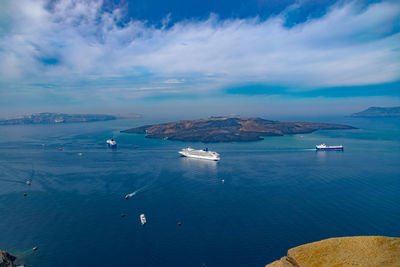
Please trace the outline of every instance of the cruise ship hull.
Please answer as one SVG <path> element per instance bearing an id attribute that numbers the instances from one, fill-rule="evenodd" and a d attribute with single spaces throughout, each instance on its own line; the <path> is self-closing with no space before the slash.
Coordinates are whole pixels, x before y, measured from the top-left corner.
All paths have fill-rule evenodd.
<path id="1" fill-rule="evenodd" d="M 183 152 L 177 152 L 180 154 L 185 157 L 195 158 L 200 159 L 209 160 L 218 161 L 221 159 L 218 157 L 212 157 L 197 155 L 190 154 Z"/>
<path id="2" fill-rule="evenodd" d="M 320 151 L 331 150 L 343 151 L 343 146 L 338 146 L 336 147 L 324 147 L 322 148 L 316 147 L 316 150 Z"/>

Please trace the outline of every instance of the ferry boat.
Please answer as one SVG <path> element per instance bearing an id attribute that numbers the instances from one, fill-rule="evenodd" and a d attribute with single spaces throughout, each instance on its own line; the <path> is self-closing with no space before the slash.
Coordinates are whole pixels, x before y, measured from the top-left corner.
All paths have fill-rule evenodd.
<path id="1" fill-rule="evenodd" d="M 106 141 L 108 145 L 108 147 L 115 148 L 117 147 L 117 144 L 115 140 L 113 139 L 109 139 Z"/>
<path id="2" fill-rule="evenodd" d="M 197 150 L 189 147 L 184 149 L 183 149 L 177 153 L 181 154 L 183 156 L 188 157 L 201 159 L 212 160 L 216 161 L 220 160 L 220 156 L 217 152 L 209 151 L 207 148 L 202 150 Z"/>
<path id="3" fill-rule="evenodd" d="M 325 144 L 321 144 L 316 146 L 316 150 L 342 150 L 344 149 L 343 145 L 335 146 L 329 146 Z"/>
<path id="4" fill-rule="evenodd" d="M 144 214 L 142 214 L 140 216 L 140 220 L 143 227 L 146 223 L 147 223 L 146 218 Z"/>

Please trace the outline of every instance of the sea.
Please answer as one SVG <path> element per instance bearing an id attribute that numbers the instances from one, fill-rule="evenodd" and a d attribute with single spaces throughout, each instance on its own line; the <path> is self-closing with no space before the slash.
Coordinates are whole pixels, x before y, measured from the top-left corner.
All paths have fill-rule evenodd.
<path id="1" fill-rule="evenodd" d="M 18 261 L 30 267 L 85 266 L 263 266 L 286 255 L 288 249 L 307 243 L 333 237 L 368 235 L 400 237 L 400 118 L 360 118 L 346 117 L 312 118 L 307 121 L 339 123 L 347 124 L 359 128 L 352 130 L 325 130 L 307 134 L 267 137 L 261 141 L 206 144 L 146 138 L 140 134 L 126 134 L 119 131 L 143 125 L 160 122 L 157 118 L 143 118 L 73 124 L 0 126 L 0 248 L 18 257 Z M 220 153 L 222 159 L 218 162 L 180 157 L 178 151 L 188 146 L 199 149 L 206 148 Z M 321 144 L 344 145 L 344 151 L 315 151 L 315 145 Z M 118 149 L 107 148 L 106 140 L 113 137 L 117 140 Z M 145 214 L 148 223 L 143 227 L 139 218 L 140 214 Z M 131 192 L 133 197 L 124 199 Z"/>

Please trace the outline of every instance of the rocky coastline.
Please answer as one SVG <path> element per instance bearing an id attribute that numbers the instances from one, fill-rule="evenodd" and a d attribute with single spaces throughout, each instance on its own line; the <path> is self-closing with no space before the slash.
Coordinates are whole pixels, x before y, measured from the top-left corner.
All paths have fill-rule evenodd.
<path id="1" fill-rule="evenodd" d="M 99 121 L 103 121 L 114 120 L 118 117 L 113 115 L 97 114 L 75 114 L 53 113 L 45 112 L 43 113 L 39 113 L 28 115 L 21 116 L 14 118 L 4 120 L 0 120 L 0 125 L 13 125 L 36 124 L 54 124 L 73 123 L 92 122 Z"/>

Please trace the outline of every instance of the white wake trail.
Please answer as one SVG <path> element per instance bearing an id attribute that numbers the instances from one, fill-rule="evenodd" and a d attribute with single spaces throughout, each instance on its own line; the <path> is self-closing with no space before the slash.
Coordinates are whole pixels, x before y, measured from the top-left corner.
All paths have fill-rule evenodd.
<path id="1" fill-rule="evenodd" d="M 138 190 L 135 191 L 131 193 L 126 195 L 125 198 L 128 199 L 132 197 L 136 194 Z"/>
<path id="2" fill-rule="evenodd" d="M 145 191 L 146 189 L 150 187 L 155 183 L 158 178 L 158 177 L 156 178 L 150 183 L 149 184 L 142 187 L 131 193 L 126 195 L 125 198 L 126 199 L 128 199 L 132 197 L 138 193 L 141 192 Z"/>

